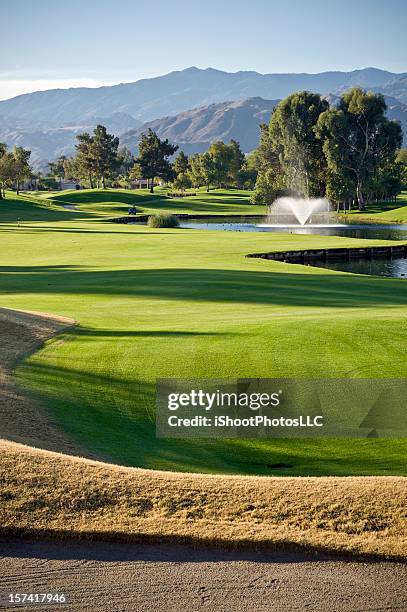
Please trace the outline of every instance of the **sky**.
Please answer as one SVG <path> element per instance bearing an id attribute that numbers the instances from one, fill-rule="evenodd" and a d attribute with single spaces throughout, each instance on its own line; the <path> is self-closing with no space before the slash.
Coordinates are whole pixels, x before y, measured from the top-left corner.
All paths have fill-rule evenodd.
<path id="1" fill-rule="evenodd" d="M 211 67 L 226 71 L 253 70 L 261 73 L 343 71 L 372 66 L 396 72 L 407 72 L 407 0 L 232 0 L 67 0 L 0 0 L 2 30 L 0 38 L 0 100 L 22 93 L 50 88 L 83 86 L 92 87 L 153 77 L 192 66 L 203 68 Z"/>

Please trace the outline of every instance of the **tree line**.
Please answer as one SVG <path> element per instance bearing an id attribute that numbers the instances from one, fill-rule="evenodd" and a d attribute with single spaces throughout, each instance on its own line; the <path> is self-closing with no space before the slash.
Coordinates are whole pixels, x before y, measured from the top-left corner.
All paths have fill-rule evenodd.
<path id="1" fill-rule="evenodd" d="M 7 145 L 4 143 L 0 143 L 0 199 L 5 198 L 5 190 L 13 186 L 14 186 L 18 195 L 21 187 L 21 184 L 32 176 L 32 171 L 29 162 L 31 152 L 23 147 L 16 146 L 10 151 L 7 150 Z"/>
<path id="2" fill-rule="evenodd" d="M 383 95 L 354 88 L 342 95 L 337 105 L 332 106 L 319 95 L 305 91 L 292 94 L 278 104 L 273 113 L 269 125 L 262 125 L 259 147 L 254 153 L 254 165 L 258 173 L 252 201 L 256 203 L 271 203 L 278 195 L 289 194 L 310 197 L 325 197 L 338 204 L 356 202 L 360 210 L 364 209 L 368 201 L 394 198 L 407 181 L 405 154 L 399 152 L 402 142 L 402 131 L 399 123 L 385 118 L 386 104 Z"/>
<path id="3" fill-rule="evenodd" d="M 153 193 L 155 180 L 159 179 L 172 185 L 173 189 L 183 191 L 189 188 L 234 187 L 254 190 L 252 197 L 253 203 L 270 204 L 278 195 L 289 194 L 310 197 L 325 197 L 338 204 L 356 202 L 362 211 L 368 201 L 394 198 L 407 182 L 406 150 L 401 150 L 402 134 L 399 123 L 385 118 L 386 105 L 382 95 L 354 88 L 341 96 L 337 105 L 330 106 L 327 100 L 317 94 L 305 91 L 292 94 L 278 104 L 272 114 L 269 124 L 260 125 L 260 145 L 247 156 L 243 155 L 239 142 L 233 139 L 227 144 L 221 141 L 213 142 L 205 153 L 188 156 L 181 150 L 172 162 L 178 146 L 160 138 L 150 129 L 140 136 L 137 158 L 127 148 L 119 148 L 119 140 L 106 132 L 104 126 L 97 126 L 93 134 L 78 134 L 75 156 L 63 161 L 62 168 L 65 177 L 86 180 L 90 187 L 105 187 L 107 179 L 114 186 L 130 186 L 135 180 L 146 179 Z"/>
<path id="4" fill-rule="evenodd" d="M 155 132 L 150 129 L 145 133 L 141 134 L 138 145 L 138 155 L 134 156 L 127 147 L 119 148 L 119 139 L 107 133 L 105 126 L 98 125 L 92 134 L 85 133 L 77 135 L 76 153 L 73 157 L 67 158 L 63 156 L 50 164 L 50 171 L 54 176 L 86 182 L 90 188 L 105 188 L 108 182 L 111 186 L 129 186 L 136 181 L 143 179 L 147 181 L 151 192 L 154 192 L 154 181 L 158 179 L 170 185 L 176 190 L 184 191 L 192 187 L 197 188 L 205 186 L 208 192 L 211 187 L 237 187 L 254 188 L 256 173 L 250 166 L 237 141 L 232 139 L 229 144 L 219 141 L 212 143 L 207 151 L 201 154 L 195 154 L 189 157 L 181 150 L 172 162 L 178 146 L 170 143 L 167 139 L 161 140 Z"/>
<path id="5" fill-rule="evenodd" d="M 130 187 L 144 179 L 152 193 L 157 179 L 182 192 L 190 188 L 230 187 L 254 190 L 251 199 L 254 204 L 269 204 L 278 196 L 288 194 L 309 197 L 325 197 L 338 204 L 356 202 L 362 211 L 368 201 L 394 198 L 407 183 L 407 149 L 401 149 L 402 135 L 399 123 L 385 117 L 386 106 L 383 96 L 355 88 L 341 96 L 337 105 L 332 106 L 318 94 L 305 91 L 292 94 L 278 104 L 273 112 L 269 124 L 260 125 L 260 139 L 258 147 L 248 155 L 244 155 L 238 141 L 232 139 L 229 143 L 218 141 L 211 144 L 206 152 L 189 156 L 167 139 L 163 140 L 151 129 L 140 135 L 137 157 L 126 147 L 120 147 L 119 138 L 107 132 L 107 128 L 100 124 L 90 133 L 78 133 L 74 156 L 62 156 L 50 163 L 47 177 L 34 174 L 29 164 L 30 152 L 19 146 L 8 152 L 6 145 L 0 143 L 0 197 L 4 197 L 6 188 L 14 187 L 18 192 L 23 181 L 35 178 L 38 188 L 56 189 L 63 180 L 73 180 L 90 188 Z"/>

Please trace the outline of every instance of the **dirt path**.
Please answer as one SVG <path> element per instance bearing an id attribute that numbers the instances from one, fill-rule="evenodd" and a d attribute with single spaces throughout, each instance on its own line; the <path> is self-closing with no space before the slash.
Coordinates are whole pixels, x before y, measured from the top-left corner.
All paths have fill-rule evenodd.
<path id="1" fill-rule="evenodd" d="M 36 541 L 0 540 L 0 592 L 63 592 L 68 594 L 69 604 L 62 608 L 78 612 L 99 611 L 166 612 L 203 610 L 220 612 L 247 611 L 330 611 L 401 611 L 407 609 L 407 566 L 389 562 L 372 563 L 296 553 L 262 553 L 227 551 L 164 545 L 131 545 L 96 542 L 92 543 Z M 27 610 L 48 610 L 41 606 L 17 608 Z M 53 605 L 52 610 L 61 608 Z"/>

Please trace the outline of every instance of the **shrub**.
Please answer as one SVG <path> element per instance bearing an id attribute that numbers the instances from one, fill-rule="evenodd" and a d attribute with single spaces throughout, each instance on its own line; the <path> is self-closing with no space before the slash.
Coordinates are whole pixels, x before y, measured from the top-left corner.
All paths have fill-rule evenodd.
<path id="1" fill-rule="evenodd" d="M 177 217 L 173 215 L 169 214 L 157 214 L 149 216 L 148 221 L 148 226 L 155 228 L 170 228 L 179 226 L 179 221 Z"/>

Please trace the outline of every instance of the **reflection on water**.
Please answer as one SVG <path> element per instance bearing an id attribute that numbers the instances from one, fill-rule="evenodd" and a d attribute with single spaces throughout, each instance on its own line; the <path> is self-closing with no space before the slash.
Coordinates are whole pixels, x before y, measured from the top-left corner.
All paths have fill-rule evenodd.
<path id="1" fill-rule="evenodd" d="M 265 226 L 263 220 L 258 218 L 251 218 L 247 217 L 243 220 L 222 217 L 221 223 L 218 219 L 213 219 L 182 221 L 180 225 L 184 228 L 232 231 L 257 232 L 282 233 L 327 235 L 342 236 L 365 239 L 377 239 L 402 240 L 407 238 L 407 224 L 384 225 L 374 224 L 355 224 L 337 225 L 318 227 L 307 226 L 289 227 Z"/>
<path id="2" fill-rule="evenodd" d="M 364 259 L 341 262 L 337 261 L 326 261 L 328 262 L 319 261 L 313 262 L 311 266 L 327 268 L 329 269 L 354 273 L 400 278 L 407 278 L 407 258 L 398 257 L 391 259 L 376 259 L 368 260 Z"/>
<path id="3" fill-rule="evenodd" d="M 222 223 L 217 219 L 210 219 L 181 222 L 181 228 L 204 229 L 228 231 L 259 232 L 305 234 L 341 236 L 363 239 L 401 240 L 407 239 L 407 224 L 387 225 L 370 224 L 360 225 L 353 224 L 318 227 L 305 226 L 289 227 L 264 226 L 262 218 L 247 218 L 240 220 L 230 218 L 222 218 Z M 398 257 L 391 259 L 381 259 L 365 260 L 314 262 L 313 266 L 348 272 L 389 277 L 407 278 L 407 258 Z"/>

